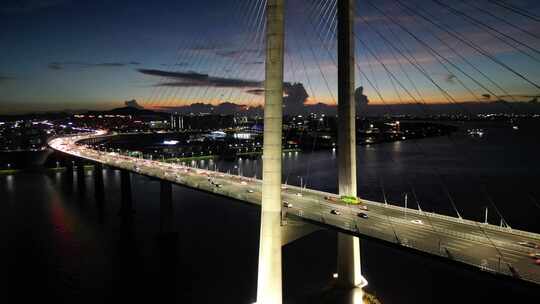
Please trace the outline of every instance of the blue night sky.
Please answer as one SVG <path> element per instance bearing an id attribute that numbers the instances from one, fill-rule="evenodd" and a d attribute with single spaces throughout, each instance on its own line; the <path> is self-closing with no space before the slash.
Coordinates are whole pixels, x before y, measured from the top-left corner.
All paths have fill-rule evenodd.
<path id="1" fill-rule="evenodd" d="M 121 106 L 125 100 L 135 99 L 146 107 L 181 106 L 196 102 L 217 103 L 228 101 L 255 106 L 263 102 L 258 90 L 264 77 L 262 42 L 262 0 L 141 1 L 9 0 L 0 2 L 0 113 L 72 109 L 103 109 Z M 525 18 L 490 1 L 408 0 L 403 2 L 424 12 L 489 52 L 496 59 L 526 78 L 529 82 L 420 18 L 413 16 L 395 0 L 370 1 L 440 54 L 444 63 L 448 60 L 481 84 L 476 83 L 452 66 L 443 67 L 429 50 L 367 2 L 358 0 L 356 30 L 361 43 L 357 41 L 357 85 L 363 85 L 371 103 L 449 102 L 432 81 L 438 84 L 456 101 L 491 101 L 500 97 L 516 101 L 529 100 L 540 93 L 536 85 L 540 82 L 540 22 L 532 18 Z M 307 103 L 335 103 L 336 89 L 336 48 L 333 33 L 335 0 L 289 0 L 287 5 L 286 82 L 302 82 L 309 96 Z M 506 1 L 537 17 L 540 13 L 540 2 L 533 0 Z M 479 70 L 490 77 L 491 83 L 437 39 L 432 33 L 453 47 Z M 444 5 L 448 5 L 497 31 L 471 23 L 471 19 L 451 13 Z M 382 33 L 397 49 L 390 47 L 373 29 Z M 418 64 L 428 77 L 406 59 Z"/>

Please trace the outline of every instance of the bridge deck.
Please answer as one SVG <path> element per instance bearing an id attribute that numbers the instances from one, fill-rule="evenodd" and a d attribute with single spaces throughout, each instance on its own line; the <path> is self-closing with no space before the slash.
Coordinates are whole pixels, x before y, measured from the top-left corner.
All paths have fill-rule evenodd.
<path id="1" fill-rule="evenodd" d="M 284 186 L 282 192 L 283 200 L 289 203 L 291 207 L 283 207 L 284 216 L 291 216 L 337 228 L 355 235 L 367 236 L 415 249 L 430 254 L 450 259 L 474 266 L 486 271 L 507 275 L 540 284 L 540 265 L 535 265 L 529 254 L 540 250 L 518 244 L 518 242 L 528 242 L 540 244 L 540 234 L 533 233 L 490 225 L 467 220 L 363 200 L 369 211 L 363 211 L 357 206 L 345 205 L 330 201 L 325 198 L 334 194 L 291 186 Z M 78 157 L 105 164 L 109 166 L 128 170 L 135 173 L 170 181 L 177 184 L 259 205 L 261 201 L 261 180 L 155 161 L 134 158 L 90 149 L 75 143 L 81 140 L 97 136 L 93 134 L 53 139 L 49 144 L 54 149 Z M 362 218 L 357 215 L 360 211 L 368 214 L 369 218 Z M 331 213 L 336 209 L 340 214 Z"/>

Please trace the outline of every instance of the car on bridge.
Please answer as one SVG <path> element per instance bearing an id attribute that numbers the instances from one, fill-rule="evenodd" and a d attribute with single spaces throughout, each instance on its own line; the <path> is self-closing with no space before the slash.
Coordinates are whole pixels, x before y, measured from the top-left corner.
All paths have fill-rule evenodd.
<path id="1" fill-rule="evenodd" d="M 358 215 L 357 216 L 364 219 L 368 219 L 369 217 L 366 213 L 360 212 L 356 214 Z"/>
<path id="2" fill-rule="evenodd" d="M 341 212 L 340 211 L 336 209 L 333 209 L 329 212 L 332 214 L 337 215 L 341 215 Z"/>
<path id="3" fill-rule="evenodd" d="M 254 193 L 254 190 L 250 189 L 248 189 L 247 192 L 250 193 Z"/>
<path id="4" fill-rule="evenodd" d="M 540 253 L 538 252 L 534 253 L 530 253 L 529 256 L 536 259 L 540 259 Z"/>
<path id="5" fill-rule="evenodd" d="M 283 206 L 287 208 L 291 208 L 293 207 L 292 203 L 291 203 L 287 201 L 283 201 Z"/>

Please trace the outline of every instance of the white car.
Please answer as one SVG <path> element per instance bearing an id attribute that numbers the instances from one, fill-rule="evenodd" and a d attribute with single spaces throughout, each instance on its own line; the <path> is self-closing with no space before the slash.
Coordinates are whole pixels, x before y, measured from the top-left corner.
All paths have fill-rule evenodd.
<path id="1" fill-rule="evenodd" d="M 418 219 L 414 219 L 416 220 L 411 220 L 411 223 L 418 224 L 422 225 L 423 223 L 423 221 Z"/>
<path id="2" fill-rule="evenodd" d="M 250 193 L 254 193 L 254 190 L 250 189 L 248 189 L 247 192 Z"/>
<path id="3" fill-rule="evenodd" d="M 292 208 L 293 206 L 292 204 L 286 201 L 283 201 L 283 206 L 287 208 Z"/>
<path id="4" fill-rule="evenodd" d="M 304 195 L 301 193 L 296 193 L 296 196 L 302 197 Z"/>

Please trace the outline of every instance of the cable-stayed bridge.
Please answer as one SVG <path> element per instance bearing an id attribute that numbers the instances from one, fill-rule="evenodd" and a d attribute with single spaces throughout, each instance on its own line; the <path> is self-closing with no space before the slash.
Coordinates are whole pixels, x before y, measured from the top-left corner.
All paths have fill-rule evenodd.
<path id="1" fill-rule="evenodd" d="M 52 148 L 79 158 L 121 169 L 124 197 L 130 197 L 129 171 L 162 180 L 161 204 L 164 226 L 170 226 L 171 219 L 165 217 L 171 204 L 170 188 L 173 183 L 255 204 L 261 205 L 261 228 L 257 303 L 282 303 L 281 246 L 321 227 L 338 230 L 338 274 L 340 284 L 349 288 L 365 286 L 367 282 L 361 275 L 359 237 L 370 237 L 476 267 L 482 270 L 540 284 L 540 268 L 533 263 L 530 254 L 537 254 L 540 235 L 510 228 L 498 208 L 493 206 L 504 224 L 500 227 L 463 219 L 452 201 L 457 217 L 452 217 L 363 200 L 361 204 L 342 204 L 340 198 L 362 196 L 357 189 L 356 174 L 356 118 L 363 115 L 358 104 L 363 91 L 358 89 L 356 78 L 367 85 L 366 93 L 388 108 L 388 113 L 393 115 L 390 100 L 413 104 L 422 112 L 429 114 L 428 102 L 435 100 L 443 101 L 461 108 L 465 114 L 469 114 L 464 98 L 480 103 L 494 100 L 515 115 L 523 114 L 517 110 L 517 94 L 507 89 L 501 78 L 531 93 L 526 96 L 537 96 L 540 89 L 534 69 L 515 65 L 524 61 L 531 65 L 540 62 L 537 44 L 540 36 L 530 25 L 540 21 L 535 14 L 503 1 L 486 1 L 491 6 L 527 20 L 527 25 L 519 25 L 483 7 L 463 1 L 457 6 L 443 1 L 433 0 L 432 4 L 482 35 L 482 41 L 472 39 L 436 16 L 433 11 L 399 0 L 390 1 L 391 7 L 373 1 L 327 0 L 310 2 L 305 25 L 316 32 L 310 36 L 300 26 L 300 39 L 294 42 L 285 36 L 285 0 L 269 0 L 240 4 L 239 10 L 246 11 L 252 35 L 244 47 L 243 54 L 255 54 L 254 58 L 241 57 L 213 67 L 207 60 L 206 48 L 198 45 L 188 58 L 179 55 L 178 61 L 187 60 L 213 73 L 174 70 L 164 71 L 145 69 L 141 73 L 162 78 L 146 105 L 169 110 L 178 97 L 184 101 L 209 100 L 231 100 L 240 102 L 258 98 L 264 101 L 263 179 L 258 180 L 222 173 L 101 152 L 76 143 L 81 140 L 92 140 L 111 135 L 93 134 L 54 139 L 49 143 Z M 294 110 L 296 105 L 290 99 L 300 96 L 303 107 L 320 93 L 309 75 L 304 52 L 288 52 L 294 43 L 303 44 L 320 76 L 318 88 L 327 89 L 325 98 L 337 105 L 338 125 L 338 170 L 339 194 L 331 194 L 282 184 L 282 165 L 283 109 Z M 242 75 L 231 72 L 264 52 L 266 56 L 264 62 L 264 82 L 256 69 L 245 68 Z M 291 83 L 285 81 L 286 74 L 294 81 L 305 80 L 310 94 L 291 91 Z M 481 12 L 483 16 L 507 25 L 512 35 L 470 12 Z M 336 67 L 337 82 L 328 77 L 327 67 Z M 356 29 L 360 26 L 377 39 L 369 40 Z M 358 7 L 378 13 L 376 18 L 360 13 Z M 496 41 L 503 51 L 493 48 L 486 42 Z M 122 206 L 129 212 L 129 199 L 125 199 Z M 357 60 L 357 49 L 364 55 L 364 60 Z M 445 80 L 440 80 L 436 73 L 443 73 Z M 97 169 L 96 182 L 102 182 Z M 420 36 L 418 25 L 425 26 Z M 226 56 L 238 56 L 231 53 L 221 53 Z"/>
<path id="2" fill-rule="evenodd" d="M 540 234 L 532 233 L 423 211 L 377 202 L 362 200 L 368 211 L 356 205 L 337 203 L 336 194 L 329 193 L 283 184 L 282 189 L 284 225 L 298 225 L 297 221 L 302 220 L 357 236 L 374 238 L 477 267 L 482 271 L 497 273 L 540 284 L 540 268 L 532 264 L 529 254 L 535 250 L 519 244 L 521 242 L 540 243 Z M 261 205 L 261 194 L 262 180 L 219 172 L 127 156 L 111 152 L 98 151 L 77 142 L 114 136 L 92 134 L 54 139 L 49 143 L 52 148 L 83 159 L 180 185 L 257 205 Z M 369 214 L 368 218 L 358 217 L 359 213 Z"/>

